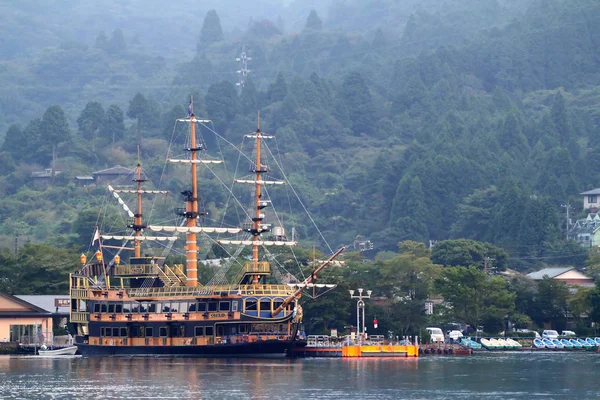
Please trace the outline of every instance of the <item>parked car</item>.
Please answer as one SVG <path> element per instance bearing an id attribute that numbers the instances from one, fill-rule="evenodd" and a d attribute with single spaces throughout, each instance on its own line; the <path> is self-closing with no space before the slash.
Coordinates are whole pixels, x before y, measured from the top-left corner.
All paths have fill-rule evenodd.
<path id="1" fill-rule="evenodd" d="M 537 331 L 528 329 L 516 329 L 515 332 L 528 333 L 533 333 L 535 337 L 533 338 L 537 339 L 541 339 L 541 337 L 539 333 Z"/>
<path id="2" fill-rule="evenodd" d="M 426 330 L 429 334 L 432 342 L 444 342 L 445 338 L 443 333 L 441 329 L 436 327 L 427 327 Z"/>
<path id="3" fill-rule="evenodd" d="M 447 333 L 447 336 L 448 338 L 454 340 L 452 341 L 457 341 L 461 338 L 463 337 L 463 333 L 461 331 L 457 330 L 452 330 Z"/>
<path id="4" fill-rule="evenodd" d="M 575 337 L 577 336 L 575 332 L 573 331 L 565 330 L 561 332 L 561 336 L 566 336 Z"/>
<path id="5" fill-rule="evenodd" d="M 544 330 L 542 333 L 542 339 L 548 339 L 552 340 L 554 339 L 558 339 L 559 334 L 558 333 L 556 330 Z"/>

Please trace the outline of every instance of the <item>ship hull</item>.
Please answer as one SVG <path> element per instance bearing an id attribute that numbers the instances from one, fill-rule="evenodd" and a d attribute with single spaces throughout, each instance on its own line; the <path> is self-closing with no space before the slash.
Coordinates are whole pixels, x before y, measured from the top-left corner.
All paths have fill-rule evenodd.
<path id="1" fill-rule="evenodd" d="M 280 358 L 292 356 L 294 348 L 303 347 L 306 345 L 306 341 L 289 341 L 273 340 L 250 343 L 223 344 L 219 345 L 201 346 L 119 346 L 93 345 L 78 343 L 77 346 L 80 354 L 84 356 L 165 356 L 188 357 L 243 357 L 272 358 Z"/>

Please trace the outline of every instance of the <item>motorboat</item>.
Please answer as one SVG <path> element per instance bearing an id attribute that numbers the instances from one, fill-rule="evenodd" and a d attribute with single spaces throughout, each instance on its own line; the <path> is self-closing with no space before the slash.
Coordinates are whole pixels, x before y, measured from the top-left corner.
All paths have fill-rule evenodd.
<path id="1" fill-rule="evenodd" d="M 469 338 L 463 338 L 465 337 L 461 338 L 461 344 L 466 347 L 469 347 L 473 349 L 481 349 L 482 347 L 482 345 L 481 344 L 476 342 Z"/>
<path id="2" fill-rule="evenodd" d="M 551 349 L 555 349 L 556 347 L 554 343 L 553 343 L 551 339 L 543 339 L 543 342 L 546 348 Z"/>
<path id="3" fill-rule="evenodd" d="M 551 339 L 551 341 L 555 346 L 555 348 L 560 349 L 564 349 L 564 344 L 558 339 Z"/>
<path id="4" fill-rule="evenodd" d="M 564 349 L 572 350 L 574 347 L 574 345 L 567 339 L 561 339 L 560 341 L 562 344 Z"/>
<path id="5" fill-rule="evenodd" d="M 570 341 L 575 349 L 579 349 L 583 348 L 583 345 L 576 339 L 571 339 L 568 341 Z"/>
<path id="6" fill-rule="evenodd" d="M 585 340 L 584 339 L 578 338 L 577 340 L 581 345 L 582 347 L 586 349 L 590 349 L 594 347 Z"/>
<path id="7" fill-rule="evenodd" d="M 540 339 L 534 339 L 533 342 L 534 347 L 535 347 L 539 349 L 546 348 L 546 346 L 544 342 Z"/>
<path id="8" fill-rule="evenodd" d="M 66 356 L 75 355 L 77 351 L 77 346 L 71 346 L 62 348 L 54 349 L 48 349 L 44 346 L 42 346 L 38 351 L 38 355 L 43 357 Z"/>
<path id="9" fill-rule="evenodd" d="M 496 341 L 494 342 L 492 342 L 493 339 L 482 338 L 481 341 L 480 340 L 482 346 L 489 350 L 493 350 L 498 349 L 498 345 Z"/>
<path id="10" fill-rule="evenodd" d="M 515 340 L 511 338 L 510 338 L 505 339 L 505 340 L 507 344 L 508 348 L 513 349 L 518 349 L 518 350 L 522 349 L 522 345 L 518 342 Z"/>

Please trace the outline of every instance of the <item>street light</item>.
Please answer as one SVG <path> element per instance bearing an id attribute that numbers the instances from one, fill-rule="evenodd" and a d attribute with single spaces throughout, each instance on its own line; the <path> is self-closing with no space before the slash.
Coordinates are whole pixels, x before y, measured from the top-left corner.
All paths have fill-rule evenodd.
<path id="1" fill-rule="evenodd" d="M 358 299 L 357 304 L 357 327 L 358 345 L 361 346 L 361 337 L 366 332 L 365 325 L 365 317 L 364 312 L 365 306 L 364 299 L 368 299 L 371 297 L 372 291 L 367 289 L 366 294 L 363 294 L 364 290 L 363 288 L 358 288 L 358 295 L 355 295 L 355 290 L 349 290 L 352 299 Z M 362 335 L 361 335 L 360 322 L 361 308 L 362 310 L 362 323 L 363 321 L 362 330 Z"/>

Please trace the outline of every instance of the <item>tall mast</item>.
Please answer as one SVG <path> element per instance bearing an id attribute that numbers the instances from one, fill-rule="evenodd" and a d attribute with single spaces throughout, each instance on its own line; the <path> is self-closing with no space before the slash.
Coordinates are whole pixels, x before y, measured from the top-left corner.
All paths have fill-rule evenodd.
<path id="1" fill-rule="evenodd" d="M 198 214 L 198 199 L 197 176 L 197 164 L 193 161 L 197 160 L 197 152 L 202 147 L 197 147 L 195 129 L 195 124 L 196 120 L 193 111 L 193 98 L 191 98 L 189 110 L 191 143 L 189 151 L 191 152 L 191 170 L 192 190 L 188 195 L 186 201 L 186 211 L 185 215 L 187 227 L 195 227 Z M 196 233 L 190 230 L 186 235 L 186 276 L 187 274 L 186 286 L 195 287 L 198 285 L 197 269 L 197 238 Z"/>
<path id="2" fill-rule="evenodd" d="M 261 173 L 267 171 L 263 171 L 261 163 L 261 142 L 260 119 L 260 109 L 258 115 L 256 137 L 256 163 L 254 171 L 256 173 L 255 194 L 255 216 L 253 219 L 253 230 L 256 234 L 253 235 L 252 253 L 253 255 L 252 261 L 253 263 L 254 271 L 258 271 L 258 262 L 259 244 L 258 244 L 260 229 L 260 223 L 262 219 L 261 214 L 261 202 L 260 200 L 262 196 L 261 191 Z M 252 284 L 258 284 L 259 275 L 255 275 Z"/>
<path id="3" fill-rule="evenodd" d="M 137 179 L 135 180 L 137 183 L 137 211 L 134 217 L 134 226 L 135 234 L 136 238 L 141 236 L 142 224 L 142 183 L 143 181 L 141 175 L 141 164 L 140 149 L 138 144 L 138 152 L 137 175 Z M 141 240 L 134 240 L 134 253 L 137 258 L 141 257 Z"/>

